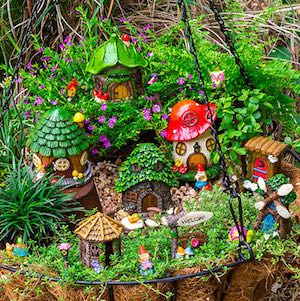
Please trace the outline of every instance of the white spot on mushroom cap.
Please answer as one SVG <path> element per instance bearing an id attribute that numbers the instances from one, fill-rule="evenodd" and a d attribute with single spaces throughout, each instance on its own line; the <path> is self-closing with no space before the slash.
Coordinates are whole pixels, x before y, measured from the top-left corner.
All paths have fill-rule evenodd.
<path id="1" fill-rule="evenodd" d="M 177 131 L 175 128 L 173 131 L 174 135 Z"/>

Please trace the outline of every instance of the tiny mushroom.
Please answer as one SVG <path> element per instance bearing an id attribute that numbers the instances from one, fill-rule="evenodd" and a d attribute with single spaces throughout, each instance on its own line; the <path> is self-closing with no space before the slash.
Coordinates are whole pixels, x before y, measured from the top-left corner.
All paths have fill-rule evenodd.
<path id="1" fill-rule="evenodd" d="M 122 40 L 124 44 L 128 47 L 130 46 L 130 36 L 128 34 L 124 34 L 122 37 Z"/>
<path id="2" fill-rule="evenodd" d="M 162 211 L 160 208 L 156 207 L 148 207 L 147 209 L 149 217 L 152 218 L 157 214 L 161 213 Z"/>
<path id="3" fill-rule="evenodd" d="M 185 251 L 180 245 L 177 250 L 176 257 L 177 259 L 182 258 L 186 255 L 185 252 Z"/>
<path id="4" fill-rule="evenodd" d="M 192 248 L 190 247 L 186 247 L 188 248 L 185 248 L 184 252 L 185 250 L 185 254 L 187 257 L 195 255 L 194 254 L 194 252 Z"/>

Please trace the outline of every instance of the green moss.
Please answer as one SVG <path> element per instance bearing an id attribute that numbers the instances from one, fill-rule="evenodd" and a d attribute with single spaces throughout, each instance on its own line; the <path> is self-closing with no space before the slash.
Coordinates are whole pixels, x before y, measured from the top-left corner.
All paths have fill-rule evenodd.
<path id="1" fill-rule="evenodd" d="M 115 187 L 118 192 L 126 191 L 126 190 L 135 185 L 144 181 L 158 181 L 163 182 L 170 186 L 178 186 L 178 182 L 175 175 L 172 170 L 172 161 L 166 158 L 164 154 L 158 147 L 151 143 L 146 143 L 142 144 L 139 144 L 124 163 L 122 165 L 119 170 L 119 176 L 116 182 L 116 186 Z M 133 170 L 133 166 L 137 166 L 140 170 L 138 173 Z M 161 164 L 162 168 L 161 170 L 157 170 L 158 164 Z"/>
<path id="2" fill-rule="evenodd" d="M 147 67 L 147 62 L 142 56 L 136 49 L 132 44 L 128 47 L 124 44 L 120 38 L 113 34 L 109 40 L 103 43 L 96 49 L 94 54 L 91 59 L 86 68 L 86 71 L 97 74 L 110 67 L 120 64 L 126 67 L 132 68 L 139 67 Z"/>
<path id="3" fill-rule="evenodd" d="M 73 122 L 73 115 L 69 112 L 60 108 L 56 108 L 46 112 L 36 125 L 28 139 L 26 145 L 31 148 L 31 152 L 40 154 L 47 157 L 62 158 L 70 156 L 76 156 L 89 147 L 85 133 L 83 129 L 79 128 L 77 124 Z"/>

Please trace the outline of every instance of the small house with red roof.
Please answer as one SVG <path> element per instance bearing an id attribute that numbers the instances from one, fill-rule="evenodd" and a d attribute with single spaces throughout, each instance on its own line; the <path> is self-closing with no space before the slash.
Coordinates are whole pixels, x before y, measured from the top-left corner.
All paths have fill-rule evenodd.
<path id="1" fill-rule="evenodd" d="M 173 157 L 174 161 L 181 160 L 184 165 L 185 163 L 189 171 L 197 171 L 197 166 L 201 163 L 205 168 L 210 165 L 210 153 L 215 147 L 215 141 L 212 136 L 210 128 L 211 126 L 211 119 L 209 115 L 210 113 L 206 104 L 201 104 L 193 100 L 182 100 L 173 106 L 168 126 L 166 130 L 166 139 L 173 142 Z M 213 104 L 209 104 L 210 110 L 215 121 L 216 115 L 215 111 L 216 106 Z"/>

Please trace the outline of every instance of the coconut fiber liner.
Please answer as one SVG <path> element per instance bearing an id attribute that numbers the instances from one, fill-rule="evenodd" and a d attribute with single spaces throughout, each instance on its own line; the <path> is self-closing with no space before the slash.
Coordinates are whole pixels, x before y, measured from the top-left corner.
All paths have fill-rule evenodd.
<path id="1" fill-rule="evenodd" d="M 0 271 L 1 282 L 0 287 L 0 301 L 56 301 L 60 300 L 71 301 L 92 301 L 109 300 L 108 293 L 108 289 L 104 287 L 93 286 L 88 291 L 86 286 L 66 286 L 56 282 L 46 282 L 35 278 L 23 276 L 17 273 L 13 274 L 2 269 Z"/>
<path id="2" fill-rule="evenodd" d="M 148 300 L 155 301 L 163 301 L 168 300 L 166 296 L 167 292 L 173 291 L 173 287 L 171 283 L 167 282 L 163 282 L 165 283 L 148 284 L 132 285 L 134 286 L 129 285 L 125 286 L 121 285 L 114 286 L 113 289 L 114 297 L 114 301 L 150 301 Z"/>
<path id="3" fill-rule="evenodd" d="M 196 277 L 184 279 L 176 281 L 174 285 L 175 287 L 176 301 L 217 301 L 221 300 L 221 295 L 224 285 L 224 276 L 226 279 L 226 274 L 219 277 L 213 274 L 207 277 Z M 196 273 L 200 272 L 202 270 L 198 267 L 194 267 L 192 268 L 187 268 L 176 271 L 175 275 L 184 275 Z"/>

